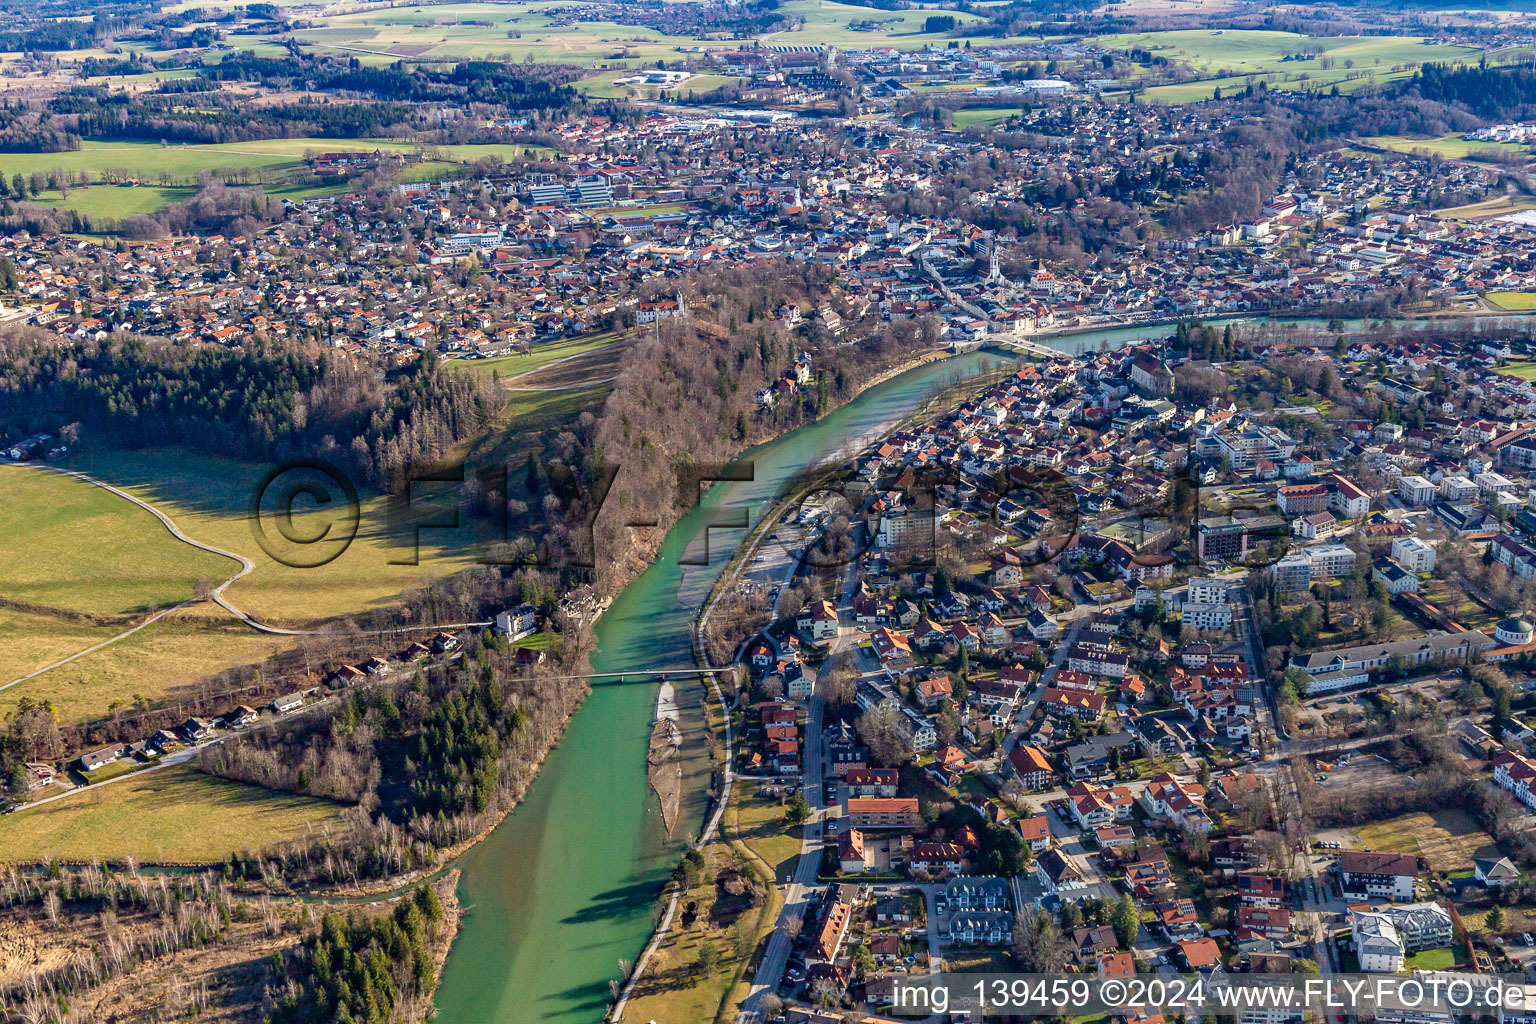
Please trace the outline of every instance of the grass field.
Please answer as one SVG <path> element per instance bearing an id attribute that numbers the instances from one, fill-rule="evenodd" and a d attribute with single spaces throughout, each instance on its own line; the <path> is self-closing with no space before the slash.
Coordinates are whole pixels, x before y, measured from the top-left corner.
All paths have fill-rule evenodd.
<path id="1" fill-rule="evenodd" d="M 753 952 L 773 928 L 783 902 L 771 875 L 784 882 L 793 871 L 793 856 L 800 848 L 799 829 L 786 829 L 778 801 L 747 794 L 738 786 L 723 818 L 720 836 L 705 847 L 706 871 L 703 881 L 688 891 L 679 903 L 685 913 L 692 906 L 694 914 L 679 913 L 626 1009 L 626 1019 L 638 1020 L 706 1022 L 732 1018 L 728 1011 L 743 995 Z M 745 909 L 732 921 L 719 913 L 718 890 L 713 881 L 720 870 L 745 869 L 768 888 L 762 905 Z M 708 944 L 719 954 L 717 969 L 707 973 L 699 969 L 700 952 Z"/>
<path id="2" fill-rule="evenodd" d="M 1486 300 L 1504 310 L 1521 312 L 1536 310 L 1536 292 L 1506 292 L 1490 292 L 1485 295 Z"/>
<path id="3" fill-rule="evenodd" d="M 0 863 L 23 863 L 55 858 L 67 861 L 85 861 L 104 856 L 116 858 L 136 857 L 141 863 L 216 863 L 235 853 L 265 851 L 339 823 L 339 805 L 206 776 L 189 767 L 179 766 L 146 773 L 142 776 L 8 816 L 0 833 Z"/>
<path id="4" fill-rule="evenodd" d="M 196 189 L 190 186 L 153 186 L 127 187 L 111 185 L 96 185 L 88 187 L 73 187 L 65 194 L 50 190 L 30 198 L 31 202 L 77 212 L 96 219 L 117 219 L 158 212 L 173 203 L 187 200 L 195 197 Z"/>
<path id="5" fill-rule="evenodd" d="M 594 98 L 630 98 L 638 94 L 643 99 L 654 99 L 663 91 L 683 98 L 695 93 L 701 95 L 731 84 L 739 84 L 744 80 L 738 77 L 706 74 L 696 75 L 676 86 L 640 85 L 616 85 L 614 80 L 635 74 L 630 69 L 607 71 L 576 83 L 577 88 L 583 95 Z"/>
<path id="6" fill-rule="evenodd" d="M 1477 203 L 1434 211 L 1437 215 L 1445 218 L 1463 220 L 1483 220 L 1531 209 L 1536 208 L 1536 199 L 1519 195 L 1507 195 Z"/>
<path id="7" fill-rule="evenodd" d="M 191 179 L 201 172 L 225 169 L 257 169 L 295 166 L 298 161 L 294 155 L 270 154 L 237 149 L 239 144 L 216 146 L 191 145 L 162 147 L 155 143 L 109 142 L 86 142 L 77 151 L 54 153 L 0 153 L 0 169 L 8 178 L 17 173 L 28 175 L 37 171 L 45 173 L 55 170 L 90 176 L 94 180 L 106 172 L 146 180 L 163 174 L 178 179 Z"/>
<path id="8" fill-rule="evenodd" d="M 727 825 L 731 833 L 739 838 L 774 871 L 777 882 L 787 882 L 792 878 L 802 844 L 800 828 L 789 828 L 783 820 L 784 807 L 775 799 L 744 795 L 740 800 L 734 801 L 727 815 Z"/>
<path id="9" fill-rule="evenodd" d="M 330 622 L 347 629 L 350 617 L 396 604 L 402 594 L 476 564 L 487 554 L 492 525 L 462 514 L 460 529 L 415 528 L 445 508 L 468 508 L 476 470 L 522 466 L 529 451 L 545 442 L 548 428 L 601 405 L 611 386 L 605 383 L 573 390 L 512 393 L 495 429 L 463 448 L 468 484 L 417 484 L 409 503 L 360 488 L 356 538 L 333 561 L 315 568 L 293 568 L 277 561 L 258 544 L 248 508 L 268 466 L 193 455 L 177 448 L 130 451 L 76 449 L 67 465 L 123 488 L 166 512 L 191 537 L 249 557 L 257 568 L 225 591 L 231 603 L 272 624 L 301 628 Z M 239 569 L 234 561 L 179 543 L 148 513 L 100 488 L 33 468 L 3 468 L 7 500 L 0 503 L 0 594 L 19 605 L 0 605 L 0 685 L 102 643 L 142 621 L 149 608 L 167 606 L 191 597 L 197 578 L 223 581 Z M 187 686 L 216 671 L 262 661 L 295 641 L 258 633 L 207 602 L 178 611 L 104 648 L 0 693 L 0 716 L 24 697 L 50 700 L 66 723 L 99 719 L 118 706 L 172 699 Z M 501 364 L 503 374 L 534 369 L 566 356 L 577 356 L 567 375 L 582 373 L 617 340 L 614 334 L 598 334 L 550 346 Z M 296 529 L 313 536 L 325 525 L 346 526 L 318 507 L 296 515 Z M 86 615 L 124 617 L 114 621 L 91 621 Z"/>
<path id="10" fill-rule="evenodd" d="M 157 209 L 186 196 L 186 187 L 202 172 L 224 172 L 239 180 L 250 170 L 264 172 L 268 192 L 293 198 L 318 191 L 335 191 L 344 186 L 333 184 L 295 188 L 294 173 L 300 171 L 305 154 L 312 152 L 417 152 L 422 148 L 406 140 L 297 138 L 211 145 L 162 146 L 151 142 L 85 141 L 77 152 L 0 154 L 0 171 L 8 179 L 17 174 L 60 171 L 92 180 L 136 178 L 162 187 L 73 189 L 64 205 L 107 216 L 125 216 Z M 508 161 L 515 157 L 549 152 L 543 148 L 508 144 L 464 144 L 432 147 L 427 151 L 439 159 L 427 162 L 440 172 L 490 156 Z M 58 193 L 45 193 L 40 202 L 59 206 Z M 404 176 L 422 170 L 419 165 L 405 169 Z"/>
<path id="11" fill-rule="evenodd" d="M 966 108 L 953 112 L 953 127 L 960 129 L 981 126 L 990 126 L 999 124 L 1011 117 L 1020 116 L 1023 112 L 1022 108 Z"/>
<path id="12" fill-rule="evenodd" d="M 1465 140 L 1458 135 L 1452 134 L 1435 137 L 1381 136 L 1362 139 L 1364 143 L 1404 153 L 1428 153 L 1451 159 L 1474 159 L 1478 157 L 1501 156 L 1512 156 L 1530 157 L 1530 147 L 1514 143 L 1490 143 Z"/>
<path id="13" fill-rule="evenodd" d="M 473 449 L 477 453 L 495 451 L 493 458 L 507 457 L 509 465 L 521 465 L 526 453 L 528 440 L 551 424 L 568 420 L 584 410 L 598 408 L 613 387 L 609 382 L 567 391 L 530 391 L 513 393 L 502 415 L 503 429 Z M 483 456 L 471 456 L 472 463 Z"/>
<path id="14" fill-rule="evenodd" d="M 1458 949 L 1446 948 L 1421 950 L 1406 959 L 1405 968 L 1409 970 L 1422 970 L 1443 971 L 1450 970 L 1465 964 L 1465 958 Z"/>
<path id="15" fill-rule="evenodd" d="M 1481 52 L 1465 47 L 1425 43 L 1418 37 L 1371 36 L 1318 38 L 1277 31 L 1201 29 L 1099 36 L 1093 42 L 1112 48 L 1135 46 L 1184 63 L 1202 75 L 1225 76 L 1219 79 L 1149 87 L 1139 97 L 1146 103 L 1188 103 L 1212 98 L 1218 87 L 1227 96 L 1261 80 L 1271 89 L 1296 91 L 1338 88 L 1344 94 L 1410 75 L 1424 61 L 1455 61 Z M 1287 55 L 1299 54 L 1316 44 L 1325 52 L 1310 60 L 1284 60 Z"/>
<path id="16" fill-rule="evenodd" d="M 1512 375 L 1527 380 L 1536 380 L 1536 361 L 1528 360 L 1511 360 L 1499 368 L 1497 372 Z"/>
<path id="17" fill-rule="evenodd" d="M 676 57 L 680 50 L 718 41 L 666 35 L 646 27 L 596 21 L 559 25 L 550 11 L 564 6 L 557 0 L 527 0 L 511 4 L 461 3 L 332 14 L 317 18 L 293 34 L 299 41 L 318 47 L 352 53 L 362 60 L 500 58 L 521 62 L 530 55 L 537 61 L 558 61 L 606 71 Z M 773 45 L 836 45 L 842 47 L 886 46 L 915 50 L 934 42 L 944 45 L 949 37 L 922 31 L 927 10 L 884 11 L 821 0 L 790 0 L 782 8 L 805 19 L 799 30 L 760 37 Z M 871 31 L 852 30 L 848 25 L 861 21 L 883 22 Z M 593 96 L 612 86 L 599 81 L 587 87 Z M 961 21 L 978 20 L 980 15 L 956 13 Z M 694 90 L 713 87 L 695 84 Z"/>
<path id="18" fill-rule="evenodd" d="M 13 602 L 102 616 L 140 615 L 146 610 L 188 600 L 193 594 L 193 582 L 200 577 L 221 582 L 239 570 L 237 562 L 178 542 L 153 515 L 103 489 L 74 478 L 33 469 L 6 467 L 0 473 L 7 500 L 0 504 L 0 538 L 13 538 L 18 548 L 24 546 L 28 557 L 0 560 L 0 593 Z"/>
<path id="19" fill-rule="evenodd" d="M 1284 31 L 1193 29 L 1176 31 L 1107 35 L 1093 38 L 1095 45 L 1111 48 L 1139 47 L 1172 59 L 1184 61 L 1197 71 L 1206 72 L 1312 74 L 1315 78 L 1329 71 L 1343 72 L 1353 70 L 1390 70 L 1393 65 L 1415 65 L 1428 61 L 1453 61 L 1479 52 L 1469 47 L 1425 43 L 1420 37 L 1374 36 L 1310 37 Z M 1324 52 L 1317 59 L 1285 61 L 1287 55 L 1300 54 L 1311 46 L 1320 46 Z M 1331 58 L 1335 67 L 1327 70 L 1321 66 L 1321 57 Z"/>
<path id="20" fill-rule="evenodd" d="M 51 702 L 62 724 L 100 720 L 110 715 L 114 704 L 129 710 L 141 699 L 152 705 L 173 699 L 203 677 L 232 667 L 258 663 L 280 650 L 293 646 L 293 640 L 255 632 L 215 606 L 205 604 L 177 611 L 110 645 L 28 681 L 0 691 L 0 718 L 24 697 Z M 0 683 L 7 682 L 116 636 L 123 629 L 81 626 L 51 617 L 36 617 L 0 608 Z"/>
<path id="21" fill-rule="evenodd" d="M 242 609 L 275 623 L 298 625 L 388 605 L 395 595 L 474 562 L 473 546 L 451 531 L 425 530 L 421 532 L 420 565 L 391 564 L 412 555 L 413 537 L 412 517 L 385 496 L 370 496 L 361 488 L 356 538 L 333 561 L 316 568 L 293 568 L 276 562 L 257 542 L 248 509 L 268 466 L 188 454 L 175 448 L 135 451 L 96 450 L 77 452 L 70 465 L 121 487 L 163 509 L 188 535 L 254 559 L 256 570 L 227 589 L 225 596 Z M 338 522 L 331 510 L 313 509 L 296 515 L 297 528 L 311 536 Z M 422 486 L 415 501 L 429 500 Z"/>
<path id="22" fill-rule="evenodd" d="M 536 344 L 529 352 L 478 360 L 456 361 L 447 365 L 487 374 L 496 373 L 505 379 L 525 374 L 559 360 L 602 350 L 615 344 L 620 337 L 612 331 L 594 333 L 563 341 Z"/>
<path id="23" fill-rule="evenodd" d="M 1458 809 L 1444 809 L 1433 813 L 1413 812 L 1392 819 L 1363 826 L 1356 830 L 1362 844 L 1371 849 L 1415 854 L 1422 858 L 1432 870 L 1444 872 L 1455 870 L 1470 863 L 1474 857 L 1492 853 L 1496 850 L 1491 836 L 1480 829 L 1466 812 Z"/>

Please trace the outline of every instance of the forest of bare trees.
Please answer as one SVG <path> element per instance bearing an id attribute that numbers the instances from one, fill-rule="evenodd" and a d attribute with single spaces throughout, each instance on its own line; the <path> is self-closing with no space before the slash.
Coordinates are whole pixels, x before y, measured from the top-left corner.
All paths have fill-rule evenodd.
<path id="1" fill-rule="evenodd" d="M 860 325 L 843 338 L 818 327 L 791 330 L 775 316 L 786 302 L 809 310 L 835 300 L 828 269 L 808 264 L 768 263 L 709 271 L 693 281 L 684 296 L 691 314 L 687 319 L 666 321 L 628 352 L 617 382 L 591 435 L 599 463 L 618 470 L 596 525 L 600 564 L 622 564 L 632 542 L 626 524 L 638 518 L 656 522 L 664 529 L 698 497 L 678 492 L 684 466 L 721 467 L 747 447 L 813 419 L 854 396 L 867 379 L 932 347 L 937 339 L 929 324 L 918 322 L 885 323 L 871 329 Z M 787 375 L 802 352 L 810 356 L 815 379 L 766 411 L 757 406 L 757 392 Z"/>

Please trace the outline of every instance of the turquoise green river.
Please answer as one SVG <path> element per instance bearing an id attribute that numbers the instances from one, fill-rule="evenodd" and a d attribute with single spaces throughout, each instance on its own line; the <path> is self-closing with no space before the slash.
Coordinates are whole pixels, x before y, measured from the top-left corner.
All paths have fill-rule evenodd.
<path id="1" fill-rule="evenodd" d="M 621 977 L 619 960 L 635 961 L 650 934 L 661 888 L 708 809 L 703 785 L 691 786 L 678 839 L 668 840 L 647 778 L 646 749 L 656 709 L 657 688 L 650 673 L 693 666 L 689 630 L 704 598 L 746 530 L 709 525 L 745 508 L 752 523 L 808 468 L 871 440 L 938 391 L 1009 360 L 992 352 L 972 352 L 925 365 L 882 383 L 816 423 L 794 430 L 741 456 L 755 467 L 752 481 L 717 483 L 669 532 L 654 563 L 622 592 L 597 626 L 593 670 L 641 673 L 627 682 L 598 682 L 519 806 L 491 835 L 460 858 L 460 896 L 467 913 L 446 965 L 435 1002 L 442 1024 L 594 1024 L 613 999 L 610 982 Z M 1171 333 L 1162 327 L 1097 332 L 1050 340 L 1063 351 L 1080 351 Z M 682 564 L 701 561 L 707 543 L 708 565 Z"/>

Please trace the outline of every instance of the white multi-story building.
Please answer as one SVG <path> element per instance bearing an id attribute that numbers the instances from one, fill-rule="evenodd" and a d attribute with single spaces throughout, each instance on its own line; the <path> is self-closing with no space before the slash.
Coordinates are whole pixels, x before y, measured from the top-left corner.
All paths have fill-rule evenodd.
<path id="1" fill-rule="evenodd" d="M 1498 755 L 1495 761 L 1494 782 L 1530 808 L 1536 811 L 1536 794 L 1532 788 L 1536 783 L 1536 765 L 1521 755 L 1506 750 Z"/>
<path id="2" fill-rule="evenodd" d="M 1470 655 L 1481 652 L 1494 645 L 1494 640 L 1480 631 L 1473 630 L 1461 633 L 1444 633 L 1385 643 L 1376 643 L 1314 652 L 1293 657 L 1289 665 L 1311 675 L 1307 693 L 1312 695 L 1366 682 L 1371 672 L 1379 672 L 1389 667 L 1396 659 L 1406 671 L 1434 662 L 1449 664 L 1463 661 Z"/>
<path id="3" fill-rule="evenodd" d="M 1349 519 L 1362 519 L 1368 514 L 1370 506 L 1370 496 L 1351 481 L 1334 473 L 1329 479 L 1329 509 Z"/>
<path id="4" fill-rule="evenodd" d="M 1410 536 L 1394 538 L 1391 549 L 1391 558 L 1410 572 L 1420 573 L 1432 571 L 1435 565 L 1436 553 L 1434 547 L 1419 538 Z"/>
<path id="5" fill-rule="evenodd" d="M 1356 910 L 1351 913 L 1352 931 L 1358 963 L 1362 971 L 1377 973 L 1394 973 L 1402 970 L 1408 954 L 1422 950 L 1449 947 L 1454 940 L 1454 925 L 1449 913 L 1438 903 L 1422 902 L 1408 905 Z"/>
<path id="6" fill-rule="evenodd" d="M 1230 602 L 1229 592 L 1234 585 L 1233 581 L 1216 577 L 1190 577 L 1187 589 L 1187 601 L 1212 604 Z"/>
<path id="7" fill-rule="evenodd" d="M 1277 590 L 1281 592 L 1301 591 L 1309 588 L 1311 584 L 1313 568 L 1311 560 L 1302 552 L 1292 552 L 1275 562 L 1270 569 Z"/>
<path id="8" fill-rule="evenodd" d="M 1513 481 L 1501 474 L 1493 471 L 1489 471 L 1474 475 L 1472 479 L 1483 496 L 1491 496 L 1500 492 L 1517 490 L 1517 486 Z"/>
<path id="9" fill-rule="evenodd" d="M 1403 943 L 1395 924 L 1387 914 L 1359 911 L 1352 913 L 1352 937 L 1360 971 L 1374 973 L 1397 973 L 1403 969 L 1405 958 Z"/>
<path id="10" fill-rule="evenodd" d="M 1311 579 L 1316 580 L 1327 579 L 1347 575 L 1353 571 L 1356 558 L 1354 550 L 1344 544 L 1332 543 L 1305 549 L 1304 553 L 1311 564 Z"/>
<path id="11" fill-rule="evenodd" d="M 1232 606 L 1226 602 L 1217 603 L 1194 601 L 1188 601 L 1183 604 L 1181 612 L 1182 624 L 1203 630 L 1230 630 L 1232 623 Z"/>
<path id="12" fill-rule="evenodd" d="M 1398 480 L 1398 492 L 1400 497 L 1405 503 L 1416 506 L 1424 506 L 1433 502 L 1438 494 L 1435 485 L 1424 477 L 1417 475 L 1405 475 Z"/>
<path id="13" fill-rule="evenodd" d="M 1438 489 L 1439 493 L 1444 499 L 1453 503 L 1467 501 L 1477 497 L 1479 490 L 1477 485 L 1473 481 L 1462 475 L 1449 475 L 1441 479 Z"/>

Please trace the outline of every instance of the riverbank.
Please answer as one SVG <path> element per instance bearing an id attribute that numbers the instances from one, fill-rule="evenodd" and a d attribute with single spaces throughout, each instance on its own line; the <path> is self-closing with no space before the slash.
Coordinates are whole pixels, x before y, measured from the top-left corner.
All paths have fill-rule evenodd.
<path id="1" fill-rule="evenodd" d="M 681 806 L 683 779 L 683 770 L 679 760 L 679 750 L 682 744 L 682 736 L 674 719 L 659 717 L 654 725 L 650 741 L 647 759 L 648 779 L 651 791 L 659 806 L 667 836 L 671 838 L 675 837 Z"/>

